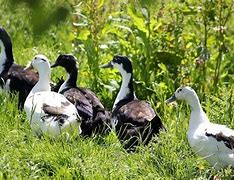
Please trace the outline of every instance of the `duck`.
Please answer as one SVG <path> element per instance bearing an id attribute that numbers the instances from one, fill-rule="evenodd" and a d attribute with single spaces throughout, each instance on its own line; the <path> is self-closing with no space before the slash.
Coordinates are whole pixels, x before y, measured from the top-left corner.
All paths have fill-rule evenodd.
<path id="1" fill-rule="evenodd" d="M 50 77 L 51 73 L 50 64 L 48 58 L 44 55 L 39 54 L 35 56 L 30 64 L 25 69 L 31 69 L 33 68 L 38 71 L 39 75 L 39 80 L 32 89 L 27 97 L 24 105 L 24 109 L 26 113 L 28 119 L 33 133 L 39 137 L 45 135 L 56 138 L 63 134 L 67 137 L 71 137 L 73 135 L 81 134 L 80 123 L 81 118 L 80 117 L 75 106 L 69 101 L 61 94 L 56 92 L 51 91 L 50 81 Z"/>
<path id="2" fill-rule="evenodd" d="M 36 83 L 38 80 L 38 74 L 32 71 L 28 70 L 24 70 L 24 67 L 19 65 L 14 62 L 14 59 L 12 49 L 12 44 L 11 39 L 9 35 L 6 30 L 2 27 L 0 27 L 0 47 L 1 51 L 0 56 L 0 87 L 5 90 L 11 92 L 17 92 L 19 93 L 18 100 L 18 109 L 22 110 L 26 98 L 32 88 Z"/>
<path id="3" fill-rule="evenodd" d="M 29 93 L 33 87 L 37 82 L 39 78 L 38 73 L 35 72 L 30 70 L 25 70 L 24 68 L 26 67 L 17 64 L 15 63 L 13 53 L 12 46 L 12 42 L 10 37 L 6 30 L 2 27 L 0 25 L 0 50 L 1 48 L 0 57 L 0 88 L 8 92 L 14 93 L 18 93 L 18 108 L 19 110 L 23 110 L 25 100 Z M 57 91 L 57 90 L 63 82 L 63 78 L 56 84 L 51 82 L 51 86 L 53 91 Z"/>
<path id="4" fill-rule="evenodd" d="M 230 165 L 230 166 L 234 167 L 234 130 L 230 129 L 225 125 L 218 124 L 210 122 L 200 103 L 199 98 L 194 89 L 189 86 L 183 86 L 178 88 L 175 92 L 170 98 L 166 100 L 166 103 L 169 104 L 177 100 L 186 101 L 190 106 L 191 112 L 187 134 L 188 142 L 191 147 L 193 151 L 209 162 L 215 169 L 219 169 L 224 168 Z"/>
<path id="5" fill-rule="evenodd" d="M 134 152 L 137 146 L 141 144 L 146 145 L 148 144 L 154 135 L 158 135 L 161 130 L 166 130 L 162 122 L 160 117 L 159 117 L 151 106 L 149 102 L 138 99 L 135 94 L 133 84 L 133 71 L 132 64 L 128 57 L 120 55 L 115 55 L 112 60 L 108 63 L 101 66 L 101 68 L 116 68 L 120 73 L 122 77 L 122 81 L 121 86 L 113 105 L 112 110 L 112 118 L 111 120 L 112 124 L 112 128 L 116 131 L 118 138 L 123 145 L 124 148 L 129 152 Z"/>
<path id="6" fill-rule="evenodd" d="M 77 84 L 78 68 L 77 59 L 74 55 L 70 54 L 60 54 L 56 60 L 54 64 L 51 65 L 51 68 L 60 67 L 64 68 L 67 73 L 67 78 L 64 82 L 59 88 L 58 93 L 62 94 L 71 102 L 76 106 L 78 112 L 82 119 L 81 124 L 82 136 L 89 137 L 98 134 L 107 134 L 110 129 L 109 121 L 110 117 L 110 113 L 106 110 L 101 102 L 94 92 L 87 88 L 82 87 L 78 87 Z"/>

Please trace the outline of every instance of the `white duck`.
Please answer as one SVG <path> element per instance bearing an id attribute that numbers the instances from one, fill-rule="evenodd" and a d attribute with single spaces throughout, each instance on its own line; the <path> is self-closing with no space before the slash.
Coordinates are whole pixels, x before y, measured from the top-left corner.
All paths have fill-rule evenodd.
<path id="1" fill-rule="evenodd" d="M 223 125 L 211 123 L 202 108 L 198 97 L 195 91 L 191 87 L 185 86 L 186 87 L 181 87 L 177 89 L 172 97 L 167 100 L 167 103 L 170 103 L 176 100 L 184 100 L 190 105 L 191 109 L 191 117 L 190 117 L 188 133 L 187 134 L 189 143 L 194 152 L 195 152 L 201 156 L 205 159 L 213 166 L 217 169 L 219 169 L 230 165 L 234 168 L 234 131 Z"/>
<path id="2" fill-rule="evenodd" d="M 34 57 L 31 63 L 27 68 L 28 69 L 33 68 L 37 70 L 39 74 L 39 80 L 33 88 L 27 97 L 24 105 L 24 109 L 30 122 L 30 125 L 32 129 L 33 133 L 40 136 L 46 134 L 52 137 L 56 137 L 62 133 L 71 134 L 75 133 L 76 134 L 81 134 L 80 125 L 80 121 L 79 123 L 80 118 L 78 114 L 75 106 L 62 95 L 58 93 L 52 92 L 50 89 L 50 77 L 51 73 L 50 66 L 48 59 L 43 55 L 38 55 Z"/>

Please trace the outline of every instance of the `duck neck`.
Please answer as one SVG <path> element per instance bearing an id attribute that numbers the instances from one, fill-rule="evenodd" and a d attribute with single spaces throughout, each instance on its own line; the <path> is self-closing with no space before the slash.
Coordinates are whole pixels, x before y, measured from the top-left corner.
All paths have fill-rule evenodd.
<path id="1" fill-rule="evenodd" d="M 12 51 L 12 46 L 10 42 L 8 44 L 4 44 L 1 39 L 0 42 L 1 51 L 0 56 L 0 76 L 2 76 L 6 73 L 7 73 L 9 69 L 13 63 L 14 61 Z"/>
<path id="2" fill-rule="evenodd" d="M 202 111 L 202 108 L 198 97 L 195 93 L 194 96 L 188 99 L 187 101 L 190 106 L 192 112 L 193 111 Z"/>
<path id="3" fill-rule="evenodd" d="M 67 70 L 68 75 L 67 73 L 67 78 L 64 83 L 63 83 L 59 89 L 58 93 L 59 91 L 59 93 L 63 93 L 63 91 L 64 91 L 68 88 L 75 88 L 77 86 L 76 83 L 78 74 L 78 70 L 77 69 L 73 69 L 73 70 L 69 72 Z"/>
<path id="4" fill-rule="evenodd" d="M 50 83 L 50 76 L 51 74 L 50 69 L 46 70 L 45 72 L 44 68 L 42 72 L 41 70 L 42 74 L 39 70 L 39 79 L 35 86 L 33 88 L 30 93 L 30 95 L 34 95 L 32 94 L 43 91 L 49 91 L 51 90 Z"/>
<path id="5" fill-rule="evenodd" d="M 116 107 L 120 106 L 120 107 L 129 102 L 135 99 L 136 99 L 133 87 L 133 77 L 132 73 L 128 73 L 125 71 L 123 72 L 121 72 L 122 80 L 122 82 L 120 90 L 115 100 L 112 110 L 115 110 Z"/>
<path id="6" fill-rule="evenodd" d="M 188 102 L 189 106 L 190 104 L 191 110 L 191 115 L 189 124 L 189 128 L 190 130 L 194 129 L 195 131 L 196 127 L 197 127 L 202 123 L 204 123 L 209 122 L 208 118 L 204 111 L 203 110 L 198 97 L 195 93 L 195 96 L 194 97 L 189 99 Z"/>

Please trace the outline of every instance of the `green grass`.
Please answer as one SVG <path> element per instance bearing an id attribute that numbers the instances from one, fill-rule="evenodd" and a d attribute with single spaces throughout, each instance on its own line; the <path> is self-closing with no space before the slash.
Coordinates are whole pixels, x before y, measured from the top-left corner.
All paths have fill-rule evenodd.
<path id="1" fill-rule="evenodd" d="M 169 107 L 165 109 L 165 113 L 161 115 L 169 131 L 161 133 L 160 138 L 154 138 L 148 147 L 140 147 L 136 153 L 132 154 L 128 154 L 123 150 L 114 133 L 112 133 L 106 137 L 97 137 L 85 139 L 79 138 L 75 138 L 68 141 L 62 138 L 56 140 L 46 139 L 39 139 L 33 136 L 30 130 L 29 124 L 24 113 L 21 113 L 16 110 L 15 98 L 13 101 L 4 94 L 1 94 L 1 114 L 0 119 L 1 123 L 0 130 L 0 145 L 1 149 L 0 168 L 0 178 L 12 178 L 16 177 L 27 178 L 68 178 L 70 179 L 76 177 L 80 179 L 160 179 L 177 179 L 208 178 L 213 174 L 217 174 L 221 177 L 231 178 L 233 173 L 229 168 L 217 172 L 205 161 L 193 153 L 188 144 L 186 137 L 186 132 L 188 121 L 188 108 L 184 108 L 186 105 L 178 105 L 178 115 L 174 108 Z M 208 101 L 210 103 L 214 104 L 216 109 L 222 105 L 221 100 L 215 103 Z M 214 117 L 220 114 L 212 111 L 208 113 Z M 228 117 L 222 120 L 227 123 Z M 233 122 L 230 126 L 234 128 Z"/>
<path id="2" fill-rule="evenodd" d="M 163 122 L 167 128 L 167 132 L 162 132 L 159 137 L 155 137 L 149 145 L 145 147 L 139 147 L 136 153 L 132 154 L 127 153 L 121 146 L 114 132 L 104 137 L 96 137 L 84 139 L 79 137 L 67 141 L 62 137 L 56 140 L 52 140 L 47 138 L 39 139 L 32 135 L 25 113 L 17 111 L 17 97 L 10 97 L 4 92 L 0 92 L 0 179 L 11 179 L 15 178 L 24 179 L 32 179 L 36 178 L 45 179 L 70 179 L 74 178 L 81 179 L 208 179 L 213 175 L 217 175 L 224 179 L 234 178 L 234 172 L 230 167 L 216 172 L 205 160 L 193 153 L 187 141 L 186 135 L 190 111 L 188 105 L 180 101 L 176 107 L 168 106 L 163 102 L 174 92 L 174 76 L 165 70 L 161 69 L 160 75 L 156 74 L 157 79 L 152 82 L 150 90 L 140 83 L 136 85 L 137 93 L 141 97 L 151 102 L 161 117 Z M 80 74 L 78 83 L 87 87 L 93 87 L 89 78 L 93 74 L 88 67 L 88 61 L 85 53 L 81 50 L 82 46 L 71 37 L 72 41 L 68 37 L 72 36 L 76 31 L 72 25 L 73 18 L 72 13 L 66 21 L 57 26 L 52 26 L 50 30 L 46 31 L 39 37 L 35 38 L 32 34 L 32 28 L 30 22 L 30 12 L 25 4 L 15 8 L 10 7 L 4 2 L 0 0 L 0 13 L 1 25 L 5 27 L 12 37 L 15 59 L 17 63 L 25 65 L 31 60 L 34 55 L 41 53 L 47 55 L 52 63 L 60 53 L 72 53 L 76 55 L 80 63 Z M 211 89 L 207 88 L 205 94 L 198 90 L 198 95 L 203 98 L 202 105 L 210 118 L 211 122 L 225 124 L 234 129 L 234 110 L 233 83 L 224 81 L 220 83 L 219 89 L 215 92 Z M 101 84 L 99 88 L 96 92 L 108 109 L 110 109 L 117 91 L 120 77 L 114 73 L 117 71 L 101 71 L 97 81 Z M 99 64 L 107 62 L 111 55 L 117 53 L 115 49 L 108 50 L 104 49 L 101 53 Z M 52 78 L 54 81 L 58 77 L 65 76 L 65 72 L 60 68 L 52 71 Z M 134 67 L 135 72 L 138 72 L 141 66 L 137 66 L 137 61 Z M 47 4 L 48 7 L 53 7 L 57 1 Z M 107 87 L 112 84 L 113 91 L 108 90 Z M 186 67 L 191 71 L 196 72 L 192 67 Z M 144 98 L 144 92 L 147 92 L 147 98 Z M 110 84 L 105 82 L 113 80 Z M 73 0 L 68 2 L 75 4 Z M 150 94 L 151 90 L 156 93 Z M 135 73 L 139 79 L 139 74 Z M 159 78 L 164 83 L 160 83 Z"/>

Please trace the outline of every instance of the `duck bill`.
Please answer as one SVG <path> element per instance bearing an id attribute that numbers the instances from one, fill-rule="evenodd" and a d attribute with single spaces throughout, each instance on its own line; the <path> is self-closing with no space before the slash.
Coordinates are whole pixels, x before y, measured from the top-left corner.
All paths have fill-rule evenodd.
<path id="1" fill-rule="evenodd" d="M 166 103 L 169 104 L 175 101 L 176 101 L 175 93 L 174 95 L 170 97 L 170 98 L 166 100 Z"/>
<path id="2" fill-rule="evenodd" d="M 28 64 L 24 69 L 25 70 L 32 70 L 33 68 L 32 63 Z"/>
<path id="3" fill-rule="evenodd" d="M 102 68 L 113 68 L 113 66 L 111 62 L 111 60 L 109 63 L 99 66 Z"/>

